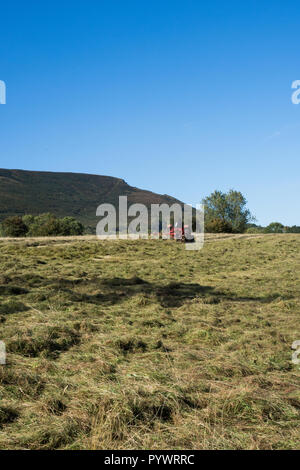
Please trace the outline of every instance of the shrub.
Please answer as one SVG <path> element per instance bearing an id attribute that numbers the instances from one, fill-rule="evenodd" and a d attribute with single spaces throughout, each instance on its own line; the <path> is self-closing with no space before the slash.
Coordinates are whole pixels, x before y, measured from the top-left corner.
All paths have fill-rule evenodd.
<path id="1" fill-rule="evenodd" d="M 3 221 L 0 227 L 0 235 L 7 237 L 19 237 L 30 236 L 34 237 L 49 236 L 71 236 L 82 235 L 84 232 L 84 226 L 74 218 L 68 216 L 61 219 L 50 213 L 46 213 L 38 215 L 25 214 L 22 218 L 18 216 L 9 217 Z"/>
<path id="2" fill-rule="evenodd" d="M 23 221 L 28 224 L 28 236 L 63 236 L 78 235 L 82 235 L 84 231 L 84 226 L 73 217 L 65 217 L 61 219 L 50 213 L 45 213 L 37 216 L 27 215 L 23 217 Z"/>
<path id="3" fill-rule="evenodd" d="M 59 220 L 53 214 L 49 213 L 39 215 L 35 216 L 24 216 L 24 219 L 27 221 L 29 230 L 28 233 L 29 236 L 55 236 L 59 235 L 60 228 L 59 225 Z"/>
<path id="4" fill-rule="evenodd" d="M 300 233 L 300 226 L 295 226 L 295 225 L 291 227 L 287 227 L 286 230 L 287 233 Z"/>
<path id="5" fill-rule="evenodd" d="M 262 227 L 258 226 L 252 226 L 247 228 L 246 233 L 255 234 L 259 233 L 263 233 L 264 229 Z"/>
<path id="6" fill-rule="evenodd" d="M 72 217 L 63 217 L 65 218 L 59 220 L 60 228 L 60 234 L 64 236 L 78 235 L 82 235 L 84 231 L 84 226 L 74 218 Z"/>
<path id="7" fill-rule="evenodd" d="M 23 221 L 21 217 L 17 216 L 13 216 L 5 219 L 2 223 L 2 229 L 4 236 L 9 237 L 25 237 L 28 231 L 28 228 L 24 222 Z"/>
<path id="8" fill-rule="evenodd" d="M 205 231 L 209 233 L 230 233 L 234 230 L 232 230 L 232 226 L 230 223 L 223 220 L 219 218 L 215 218 L 205 223 Z"/>

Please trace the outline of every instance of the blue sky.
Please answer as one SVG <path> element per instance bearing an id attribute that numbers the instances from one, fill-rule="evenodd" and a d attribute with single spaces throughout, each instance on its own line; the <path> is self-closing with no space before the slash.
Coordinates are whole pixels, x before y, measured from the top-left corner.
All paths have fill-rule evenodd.
<path id="1" fill-rule="evenodd" d="M 223 1 L 169 0 L 133 1 L 129 0 L 77 1 L 12 1 L 1 4 L 0 55 L 0 79 L 7 83 L 7 105 L 0 105 L 0 167 L 38 170 L 83 172 L 121 177 L 134 186 L 172 195 L 186 202 L 195 204 L 215 189 L 226 190 L 233 188 L 242 191 L 247 198 L 249 207 L 262 225 L 278 220 L 285 224 L 300 224 L 299 214 L 300 144 L 300 106 L 291 103 L 292 82 L 300 78 L 299 38 L 300 34 L 300 19 L 295 1 Z"/>

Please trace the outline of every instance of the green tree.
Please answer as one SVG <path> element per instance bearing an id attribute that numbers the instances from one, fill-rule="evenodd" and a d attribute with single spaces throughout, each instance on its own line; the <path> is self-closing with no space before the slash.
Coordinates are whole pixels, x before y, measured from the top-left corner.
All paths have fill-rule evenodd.
<path id="1" fill-rule="evenodd" d="M 33 217 L 29 226 L 28 236 L 55 236 L 59 235 L 60 228 L 58 218 L 57 220 L 56 216 L 50 213 L 45 213 Z M 29 220 L 30 216 L 26 215 L 28 216 L 24 216 L 25 220 Z"/>
<path id="2" fill-rule="evenodd" d="M 13 216 L 6 218 L 2 223 L 2 229 L 4 236 L 9 237 L 25 237 L 28 231 L 28 229 L 27 225 L 23 222 L 22 218 L 18 216 Z"/>
<path id="3" fill-rule="evenodd" d="M 273 222 L 269 224 L 264 230 L 265 233 L 283 233 L 285 232 L 285 228 L 284 225 L 278 222 Z"/>
<path id="4" fill-rule="evenodd" d="M 59 219 L 60 231 L 60 235 L 67 236 L 69 236 L 82 235 L 84 231 L 84 226 L 78 221 L 74 218 L 69 216 L 61 219 Z"/>
<path id="5" fill-rule="evenodd" d="M 205 225 L 209 225 L 213 220 L 219 219 L 225 224 L 231 227 L 231 231 L 237 233 L 241 233 L 245 231 L 250 221 L 255 220 L 246 206 L 247 205 L 247 201 L 240 191 L 236 191 L 231 189 L 227 194 L 220 191 L 215 191 L 209 196 L 203 200 L 205 211 Z"/>

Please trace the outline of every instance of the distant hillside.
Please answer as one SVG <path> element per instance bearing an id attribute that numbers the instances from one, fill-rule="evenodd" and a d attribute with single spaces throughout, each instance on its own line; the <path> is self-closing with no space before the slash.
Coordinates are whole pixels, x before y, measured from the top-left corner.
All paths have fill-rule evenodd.
<path id="1" fill-rule="evenodd" d="M 143 203 L 148 207 L 153 203 L 166 203 L 171 204 L 177 202 L 182 203 L 176 199 L 167 195 L 162 195 L 132 187 L 123 180 L 115 177 L 75 173 L 65 173 L 32 171 L 0 169 L 0 221 L 6 217 L 13 215 L 36 214 L 50 212 L 58 216 L 74 216 L 86 226 L 94 229 L 97 223 L 96 212 L 97 206 L 102 203 L 110 203 L 118 206 L 118 196 L 123 195 L 128 196 L 128 203 Z"/>

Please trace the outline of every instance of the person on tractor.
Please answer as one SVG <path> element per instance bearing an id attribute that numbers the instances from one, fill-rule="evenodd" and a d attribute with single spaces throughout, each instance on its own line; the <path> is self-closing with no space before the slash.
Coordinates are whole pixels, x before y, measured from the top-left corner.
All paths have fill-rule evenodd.
<path id="1" fill-rule="evenodd" d="M 175 237 L 176 241 L 189 242 L 193 242 L 195 241 L 190 229 L 189 225 L 184 225 L 184 223 L 180 224 L 177 222 L 175 225 L 174 234 L 174 239 Z"/>

